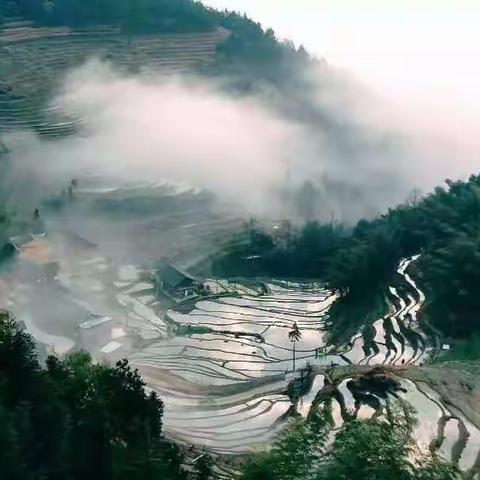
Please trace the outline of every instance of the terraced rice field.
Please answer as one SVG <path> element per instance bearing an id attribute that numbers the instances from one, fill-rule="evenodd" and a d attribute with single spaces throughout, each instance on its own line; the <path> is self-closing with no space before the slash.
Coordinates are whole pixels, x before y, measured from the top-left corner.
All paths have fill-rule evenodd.
<path id="1" fill-rule="evenodd" d="M 362 365 L 375 365 L 379 364 L 398 365 L 421 364 L 428 356 L 433 349 L 438 347 L 439 339 L 435 336 L 430 338 L 423 332 L 418 320 L 417 315 L 425 300 L 424 294 L 418 288 L 407 272 L 407 267 L 419 257 L 413 257 L 402 262 L 397 271 L 403 280 L 402 287 L 405 293 L 402 298 L 395 287 L 389 287 L 387 295 L 390 305 L 390 311 L 385 317 L 373 323 L 373 327 L 375 331 L 374 341 L 373 345 L 366 345 L 360 333 L 351 340 L 351 346 L 343 353 L 343 357 L 350 362 Z"/>
<path id="2" fill-rule="evenodd" d="M 210 332 L 161 340 L 132 355 L 131 360 L 145 375 L 150 387 L 159 392 L 167 405 L 165 422 L 168 433 L 178 441 L 206 448 L 218 454 L 231 455 L 250 452 L 262 448 L 286 428 L 296 413 L 306 418 L 312 407 L 323 401 L 322 393 L 331 363 L 347 367 L 354 351 L 360 365 L 388 365 L 400 367 L 424 362 L 436 347 L 438 340 L 424 335 L 416 315 L 426 299 L 406 271 L 416 257 L 403 261 L 398 270 L 405 283 L 389 289 L 392 306 L 388 316 L 375 322 L 377 348 L 374 354 L 352 338 L 354 346 L 327 346 L 325 321 L 328 317 L 328 310 L 335 297 L 317 285 L 268 283 L 268 293 L 260 297 L 235 285 L 219 284 L 227 296 L 217 299 L 199 301 L 189 314 L 169 312 L 168 318 L 178 326 L 200 326 L 208 328 Z M 433 448 L 446 459 L 457 462 L 465 472 L 475 467 L 480 449 L 479 430 L 463 413 L 445 404 L 441 397 L 426 384 L 416 384 L 406 378 L 397 377 L 398 386 L 382 394 L 368 389 L 355 389 L 348 375 L 337 384 L 334 395 L 326 397 L 331 407 L 334 431 L 350 418 L 368 418 L 384 415 L 386 408 L 399 398 L 410 404 L 418 411 L 418 424 L 414 433 L 422 449 Z M 309 365 L 316 373 L 312 377 L 309 389 L 294 403 L 285 395 L 287 386 L 295 376 L 292 371 L 292 346 L 287 334 L 296 321 L 303 335 L 296 347 L 298 369 Z M 388 318 L 395 327 L 382 327 Z M 326 346 L 329 353 L 319 354 L 319 349 Z M 409 371 L 400 368 L 399 375 Z"/>
<path id="3" fill-rule="evenodd" d="M 114 29 L 106 27 L 81 31 L 71 31 L 67 29 L 37 29 L 30 26 L 15 26 L 0 32 L 0 120 L 0 133 L 20 129 L 32 129 L 47 139 L 55 139 L 82 130 L 83 121 L 50 101 L 60 87 L 66 73 L 93 58 L 108 62 L 121 72 L 141 74 L 154 77 L 187 73 L 211 64 L 215 58 L 217 46 L 228 37 L 228 32 L 222 29 L 206 32 L 178 34 L 124 36 Z"/>
<path id="4" fill-rule="evenodd" d="M 386 333 L 383 327 L 384 318 L 375 323 L 377 348 L 374 353 L 362 347 L 361 336 L 352 340 L 353 345 L 328 346 L 326 322 L 329 308 L 336 297 L 315 283 L 307 285 L 277 282 L 266 283 L 268 293 L 262 295 L 224 283 L 219 284 L 218 291 L 225 293 L 223 297 L 199 301 L 189 314 L 170 311 L 167 316 L 174 329 L 191 333 L 186 336 L 176 336 L 156 342 L 133 354 L 130 358 L 148 380 L 149 386 L 159 392 L 167 405 L 165 422 L 169 433 L 178 440 L 204 446 L 218 453 L 234 453 L 251 451 L 265 444 L 265 440 L 271 433 L 275 434 L 288 423 L 286 413 L 296 411 L 305 418 L 324 384 L 325 374 L 321 373 L 314 377 L 311 387 L 293 406 L 285 394 L 288 383 L 294 378 L 292 358 L 293 350 L 288 334 L 296 321 L 302 335 L 296 346 L 296 369 L 310 368 L 322 372 L 333 365 L 347 366 L 353 363 L 373 365 L 385 364 L 400 365 L 419 363 L 425 360 L 432 348 L 427 341 L 415 343 L 416 337 L 409 332 L 422 330 L 410 313 L 423 300 L 415 286 L 406 279 L 406 269 L 414 258 L 400 264 L 399 273 L 404 276 L 406 286 L 411 287 L 410 300 L 403 305 L 393 302 L 389 318 L 402 325 L 396 332 L 397 343 L 387 341 L 393 333 Z M 338 386 L 338 398 L 332 405 L 338 410 L 335 416 L 340 424 L 344 415 L 359 415 L 365 418 L 376 410 L 366 405 L 358 405 L 348 388 L 348 378 Z M 228 414 L 240 410 L 246 418 L 256 417 L 258 429 L 252 429 L 248 422 L 237 421 Z M 183 426 L 189 424 L 190 415 L 199 415 L 201 427 L 197 433 Z M 222 435 L 225 431 L 242 440 L 241 444 L 226 444 Z M 219 426 L 208 421 L 211 409 L 217 409 L 221 419 Z M 374 404 L 382 402 L 372 399 Z M 201 326 L 201 333 L 195 332 Z"/>
<path id="5" fill-rule="evenodd" d="M 426 383 L 415 383 L 407 378 L 397 377 L 397 385 L 382 393 L 367 387 L 360 389 L 352 378 L 346 378 L 337 385 L 333 395 L 333 401 L 330 397 L 325 401 L 330 402 L 333 421 L 332 430 L 338 429 L 344 422 L 354 417 L 364 419 L 384 416 L 387 409 L 400 399 L 415 408 L 418 422 L 414 430 L 414 437 L 421 449 L 425 451 L 429 450 L 437 452 L 443 458 L 458 464 L 462 471 L 467 472 L 472 475 L 478 474 L 480 458 L 480 430 L 459 410 L 453 406 L 448 404 Z"/>
<path id="6" fill-rule="evenodd" d="M 20 258 L 13 269 L 0 274 L 0 305 L 11 309 L 46 350 L 61 356 L 78 348 L 87 348 L 97 360 L 116 361 L 101 351 L 112 340 L 122 345 L 121 354 L 140 370 L 150 389 L 157 391 L 165 403 L 165 432 L 180 443 L 224 456 L 235 456 L 266 448 L 296 419 L 308 419 L 310 411 L 325 402 L 331 409 L 333 433 L 351 418 L 383 417 L 394 401 L 400 399 L 412 405 L 419 414 L 415 434 L 421 448 L 429 448 L 457 464 L 473 478 L 480 469 L 480 431 L 464 409 L 445 399 L 427 383 L 408 379 L 408 366 L 422 365 L 440 346 L 436 334 L 424 331 L 418 315 L 426 299 L 410 275 L 409 268 L 418 257 L 403 260 L 398 268 L 398 280 L 384 292 L 389 304 L 388 314 L 372 323 L 372 340 L 359 332 L 342 345 L 330 345 L 328 339 L 329 310 L 337 297 L 317 283 L 302 284 L 269 279 L 254 285 L 215 279 L 207 281 L 214 295 L 198 300 L 188 313 L 167 309 L 156 293 L 149 271 L 154 261 L 165 255 L 187 267 L 223 248 L 242 227 L 242 221 L 210 206 L 200 192 L 188 186 L 161 184 L 115 189 L 86 184 L 79 189 L 75 223 L 66 215 L 50 220 L 55 233 L 42 240 L 48 245 L 49 261 L 59 264 L 54 281 L 32 280 L 32 272 L 37 272 L 30 259 Z M 14 25 L 0 36 L 0 81 L 4 87 L 0 95 L 0 134 L 17 129 L 32 129 L 51 140 L 82 129 L 82 121 L 48 102 L 66 72 L 93 57 L 110 62 L 122 71 L 154 76 L 185 73 L 213 62 L 218 44 L 229 34 L 222 30 L 198 34 L 125 37 L 112 30 L 81 32 L 33 29 L 28 25 Z M 121 204 L 144 199 L 153 192 L 162 200 L 175 198 L 175 208 L 149 214 L 125 216 Z M 383 392 L 359 381 L 357 376 L 378 365 L 390 366 L 396 381 Z M 87 339 L 80 334 L 79 326 L 93 317 L 111 318 L 108 330 Z M 109 214 L 108 228 L 88 220 L 90 210 L 118 208 L 118 222 Z M 287 395 L 289 385 L 305 373 L 306 388 L 294 401 Z M 296 323 L 302 336 L 293 346 L 288 335 Z M 220 474 L 230 479 L 233 473 L 218 466 Z M 135 244 L 124 245 L 124 238 L 136 238 Z M 84 245 L 83 236 L 98 247 Z M 69 232 L 81 232 L 81 241 Z M 292 368 L 294 349 L 296 371 Z"/>
<path id="7" fill-rule="evenodd" d="M 164 427 L 170 437 L 185 445 L 188 453 L 205 448 L 223 458 L 240 455 L 266 448 L 295 420 L 308 418 L 310 411 L 323 403 L 331 407 L 333 433 L 351 418 L 385 417 L 387 409 L 400 398 L 417 409 L 419 422 L 414 433 L 422 448 L 433 448 L 442 456 L 459 464 L 465 472 L 477 468 L 480 445 L 480 431 L 462 409 L 447 401 L 426 383 L 409 380 L 407 366 L 420 365 L 435 352 L 439 340 L 423 331 L 418 315 L 425 298 L 409 274 L 409 267 L 418 257 L 404 260 L 398 267 L 398 281 L 385 291 L 391 304 L 388 315 L 374 322 L 374 341 L 370 342 L 359 333 L 343 345 L 330 345 L 328 341 L 329 309 L 337 297 L 317 283 L 304 284 L 273 280 L 246 283 L 212 279 L 206 282 L 213 293 L 212 297 L 198 299 L 189 310 L 167 310 L 157 295 L 147 270 L 139 264 L 122 264 L 100 253 L 102 248 L 85 247 L 83 252 L 76 246 L 74 256 L 70 253 L 65 234 L 48 235 L 52 259 L 60 264 L 56 284 L 27 284 L 15 271 L 10 279 L 5 273 L 0 280 L 11 294 L 10 307 L 26 320 L 26 326 L 39 341 L 60 355 L 86 345 L 95 357 L 105 361 L 101 347 L 112 340 L 122 344 L 122 352 L 143 375 L 149 389 L 155 390 L 165 402 Z M 111 331 L 96 344 L 87 344 L 78 333 L 78 325 L 93 314 L 112 318 Z M 359 380 L 372 366 L 388 366 L 393 382 L 383 391 Z M 296 323 L 302 336 L 295 345 L 296 372 L 293 371 L 293 345 L 288 335 Z M 288 395 L 289 387 L 304 374 L 304 388 L 294 400 Z M 40 308 L 46 298 L 51 298 L 52 309 Z M 233 474 L 223 472 L 227 479 Z"/>
<path id="8" fill-rule="evenodd" d="M 184 268 L 188 268 L 221 250 L 245 227 L 241 218 L 232 215 L 229 206 L 213 200 L 203 190 L 187 185 L 165 182 L 160 183 L 150 182 L 115 185 L 108 188 L 92 179 L 80 177 L 80 185 L 75 194 L 75 203 L 66 214 L 58 214 L 48 222 L 52 230 L 73 231 L 97 245 L 99 250 L 113 257 L 150 268 L 163 257 L 168 257 L 171 261 Z"/>

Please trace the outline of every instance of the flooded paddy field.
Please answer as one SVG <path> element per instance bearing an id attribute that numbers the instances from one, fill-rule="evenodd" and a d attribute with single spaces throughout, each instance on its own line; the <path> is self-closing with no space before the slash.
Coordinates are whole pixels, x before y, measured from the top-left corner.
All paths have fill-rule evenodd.
<path id="1" fill-rule="evenodd" d="M 480 420 L 475 405 L 459 402 L 438 382 L 432 382 L 429 368 L 422 366 L 438 348 L 439 339 L 424 331 L 418 315 L 426 298 L 413 279 L 409 268 L 419 257 L 402 260 L 395 283 L 385 290 L 389 313 L 371 323 L 373 335 L 366 339 L 360 330 L 342 345 L 329 343 L 330 309 L 339 297 L 317 282 L 299 283 L 277 279 L 243 280 L 202 279 L 207 293 L 177 305 L 158 292 L 152 273 L 159 258 L 183 259 L 183 268 L 223 246 L 240 227 L 242 222 L 226 218 L 197 192 L 177 191 L 175 202 L 185 208 L 173 218 L 167 209 L 164 214 L 124 215 L 117 221 L 115 217 L 124 207 L 121 194 L 116 190 L 86 188 L 78 192 L 81 214 L 70 217 L 66 211 L 47 221 L 49 234 L 30 238 L 29 248 L 21 251 L 12 264 L 0 274 L 0 296 L 3 306 L 14 312 L 45 352 L 61 356 L 80 349 L 88 350 L 97 361 L 112 363 L 126 357 L 141 373 L 149 389 L 156 391 L 165 403 L 164 426 L 166 434 L 189 449 L 205 449 L 226 459 L 267 448 L 295 421 L 308 420 L 310 411 L 323 403 L 330 405 L 334 431 L 351 418 L 383 417 L 392 402 L 401 400 L 412 405 L 419 415 L 415 435 L 421 447 L 434 449 L 443 457 L 458 463 L 465 472 L 477 468 L 480 445 Z M 374 367 L 382 367 L 394 381 L 383 390 L 360 379 Z M 98 229 L 86 213 L 100 206 L 108 211 L 113 220 Z M 126 198 L 143 198 L 143 186 L 128 190 Z M 290 333 L 297 328 L 299 335 L 294 343 Z M 124 238 L 135 238 L 135 242 L 123 242 Z"/>

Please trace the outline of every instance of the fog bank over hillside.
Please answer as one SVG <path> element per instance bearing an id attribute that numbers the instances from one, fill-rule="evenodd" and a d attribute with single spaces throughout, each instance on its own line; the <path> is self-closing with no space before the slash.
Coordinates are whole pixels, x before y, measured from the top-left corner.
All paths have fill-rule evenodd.
<path id="1" fill-rule="evenodd" d="M 55 99 L 67 112 L 76 113 L 85 120 L 86 133 L 54 142 L 41 142 L 31 135 L 15 134 L 8 139 L 17 170 L 12 178 L 24 193 L 27 189 L 33 196 L 34 189 L 25 188 L 32 179 L 39 187 L 53 189 L 70 178 L 93 172 L 126 181 L 158 181 L 169 180 L 189 183 L 212 191 L 221 198 L 238 204 L 245 214 L 265 215 L 273 218 L 302 215 L 296 206 L 297 192 L 307 179 L 314 183 L 316 195 L 315 217 L 325 221 L 333 217 L 338 221 L 352 222 L 366 216 L 373 216 L 406 199 L 413 188 L 429 189 L 448 176 L 457 177 L 474 171 L 476 145 L 458 144 L 452 136 L 451 121 L 437 121 L 438 129 L 434 131 L 425 127 L 428 112 L 414 115 L 373 96 L 369 91 L 338 72 L 312 69 L 307 75 L 311 91 L 288 91 L 288 97 L 271 93 L 231 97 L 216 83 L 199 78 L 151 80 L 118 74 L 109 64 L 92 61 L 66 76 L 62 94 Z"/>
<path id="2" fill-rule="evenodd" d="M 52 143 L 41 142 L 29 135 L 17 133 L 8 139 L 21 178 L 30 182 L 29 171 L 42 185 L 92 173 L 113 177 L 121 181 L 164 181 L 185 182 L 211 190 L 218 195 L 242 203 L 248 211 L 266 203 L 266 198 L 283 182 L 286 161 L 299 149 L 294 145 L 298 138 L 297 127 L 270 112 L 251 99 L 234 99 L 221 93 L 213 86 L 198 79 L 184 80 L 176 79 L 156 81 L 121 76 L 108 65 L 93 61 L 70 73 L 65 81 L 63 93 L 55 99 L 67 112 L 78 114 L 85 122 L 85 133 Z"/>

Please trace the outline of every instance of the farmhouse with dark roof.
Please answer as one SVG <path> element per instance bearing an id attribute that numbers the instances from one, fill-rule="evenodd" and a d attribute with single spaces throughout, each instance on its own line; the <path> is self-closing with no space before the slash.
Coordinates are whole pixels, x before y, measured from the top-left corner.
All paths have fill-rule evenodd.
<path id="1" fill-rule="evenodd" d="M 182 300 L 197 296 L 201 287 L 201 282 L 186 272 L 175 266 L 169 263 L 162 262 L 154 272 L 153 276 L 157 287 L 163 293 L 176 300 Z"/>

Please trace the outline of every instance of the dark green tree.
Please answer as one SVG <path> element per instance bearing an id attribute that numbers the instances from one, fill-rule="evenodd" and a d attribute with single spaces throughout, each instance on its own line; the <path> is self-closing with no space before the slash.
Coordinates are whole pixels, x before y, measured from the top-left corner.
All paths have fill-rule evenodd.
<path id="1" fill-rule="evenodd" d="M 331 420 L 328 408 L 322 407 L 313 411 L 306 422 L 301 422 L 276 443 L 270 453 L 255 456 L 247 463 L 242 480 L 416 480 L 457 480 L 459 471 L 456 467 L 441 460 L 430 452 L 420 449 L 414 439 L 413 430 L 415 419 L 412 410 L 405 405 L 394 405 L 390 421 L 374 419 L 348 421 L 336 434 L 332 445 L 328 443 Z"/>
<path id="2" fill-rule="evenodd" d="M 194 464 L 193 471 L 193 480 L 213 480 L 213 461 L 210 455 L 206 453 L 202 453 L 196 460 Z"/>
<path id="3" fill-rule="evenodd" d="M 178 448 L 166 440 L 162 433 L 163 404 L 155 393 L 145 394 L 145 384 L 136 370 L 132 370 L 127 361 L 120 362 L 113 368 L 93 364 L 88 354 L 79 352 L 62 361 L 54 357 L 48 357 L 45 368 L 41 367 L 36 357 L 34 342 L 6 312 L 0 314 L 0 417 L 2 424 L 0 435 L 0 460 L 3 478 L 72 480 L 90 478 L 117 479 L 152 479 L 186 480 L 186 473 L 181 469 L 182 457 Z"/>

